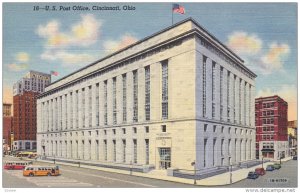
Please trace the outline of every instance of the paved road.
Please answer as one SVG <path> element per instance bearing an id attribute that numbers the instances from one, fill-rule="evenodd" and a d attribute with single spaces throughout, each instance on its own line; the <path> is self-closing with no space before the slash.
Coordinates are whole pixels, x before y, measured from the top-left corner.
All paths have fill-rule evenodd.
<path id="1" fill-rule="evenodd" d="M 241 181 L 231 185 L 223 186 L 221 187 L 240 188 L 296 188 L 297 186 L 298 178 L 297 174 L 298 168 L 298 161 L 294 160 L 289 160 L 291 161 L 283 162 L 282 165 L 281 169 L 272 171 L 267 171 L 265 175 L 258 178 L 254 180 L 252 179 L 245 179 Z M 277 182 L 275 181 L 279 179 L 283 179 L 288 181 L 285 182 Z M 275 182 L 272 182 L 273 178 Z"/>
<path id="2" fill-rule="evenodd" d="M 137 188 L 187 188 L 200 187 L 196 186 L 184 184 L 165 181 L 133 176 L 128 175 L 105 172 L 97 170 L 61 165 L 60 164 L 60 168 L 62 175 L 58 176 L 43 176 L 25 177 L 22 175 L 22 171 L 14 170 L 3 170 L 3 188 L 28 188 L 39 187 L 72 188 Z M 35 162 L 34 165 L 54 165 L 48 163 L 40 162 Z M 4 161 L 7 159 L 5 157 Z"/>

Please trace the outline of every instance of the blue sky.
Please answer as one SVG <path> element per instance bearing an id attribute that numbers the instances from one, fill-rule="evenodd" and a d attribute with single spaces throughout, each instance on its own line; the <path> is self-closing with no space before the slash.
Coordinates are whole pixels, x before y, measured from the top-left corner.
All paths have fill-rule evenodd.
<path id="1" fill-rule="evenodd" d="M 4 101 L 11 102 L 11 95 L 12 85 L 30 69 L 46 72 L 53 70 L 60 72 L 58 77 L 51 76 L 53 81 L 78 69 L 110 53 L 171 25 L 171 3 L 92 3 L 88 4 L 80 3 L 67 4 L 63 3 L 3 3 L 3 91 Z M 174 23 L 189 17 L 193 18 L 221 41 L 235 51 L 239 56 L 245 60 L 245 65 L 257 74 L 256 85 L 257 96 L 264 96 L 277 94 L 289 102 L 289 120 L 296 119 L 297 101 L 297 3 L 180 3 L 187 10 L 185 15 L 174 13 Z M 135 7 L 135 11 L 33 11 L 33 5 L 46 6 L 70 6 L 79 5 L 92 7 L 93 5 L 102 6 L 116 6 L 131 5 Z"/>

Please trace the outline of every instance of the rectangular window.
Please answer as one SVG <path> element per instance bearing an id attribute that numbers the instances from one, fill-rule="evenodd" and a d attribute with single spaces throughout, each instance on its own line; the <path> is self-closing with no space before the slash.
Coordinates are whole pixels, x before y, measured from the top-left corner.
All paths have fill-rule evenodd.
<path id="1" fill-rule="evenodd" d="M 137 128 L 135 127 L 133 127 L 133 133 L 137 134 L 135 133 L 137 133 Z"/>
<path id="2" fill-rule="evenodd" d="M 138 122 L 138 74 L 136 69 L 134 72 L 133 70 L 133 122 Z"/>
<path id="3" fill-rule="evenodd" d="M 123 148 L 123 163 L 127 162 L 126 161 L 126 140 L 124 139 L 122 140 Z"/>
<path id="4" fill-rule="evenodd" d="M 76 117 L 76 125 L 78 129 L 79 126 L 79 122 L 78 124 L 79 120 L 79 112 L 78 114 L 79 108 L 79 93 L 77 89 L 76 93 L 76 97 L 75 98 L 76 102 L 74 103 L 76 103 L 75 108 L 75 112 L 77 116 Z"/>
<path id="5" fill-rule="evenodd" d="M 113 140 L 113 161 L 116 162 L 116 140 Z"/>
<path id="6" fill-rule="evenodd" d="M 84 129 L 85 126 L 85 90 L 86 89 L 82 88 L 82 96 L 81 94 L 82 98 L 82 125 Z"/>
<path id="7" fill-rule="evenodd" d="M 215 99 L 216 89 L 215 87 L 216 83 L 215 84 L 216 78 L 215 79 L 216 71 L 215 73 L 216 68 L 216 64 L 217 63 L 213 62 L 212 67 L 212 118 L 216 117 L 215 116 L 215 101 L 216 103 Z"/>
<path id="8" fill-rule="evenodd" d="M 203 161 L 204 167 L 206 167 L 206 159 L 207 145 L 207 139 L 204 139 L 204 163 Z"/>
<path id="9" fill-rule="evenodd" d="M 123 106 L 123 123 L 126 123 L 127 119 L 127 92 L 126 94 L 127 90 L 127 85 L 126 74 L 124 74 L 122 75 L 123 91 L 123 104 L 122 102 Z"/>
<path id="10" fill-rule="evenodd" d="M 147 121 L 150 120 L 150 66 L 146 66 L 148 67 L 145 67 L 145 118 Z"/>
<path id="11" fill-rule="evenodd" d="M 92 125 L 92 86 L 89 86 L 88 97 L 88 102 L 89 110 L 88 108 L 89 112 L 89 119 L 88 117 L 89 121 L 89 127 L 93 126 Z"/>
<path id="12" fill-rule="evenodd" d="M 202 84 L 203 88 L 202 98 L 203 104 L 202 108 L 203 112 L 203 117 L 206 117 L 206 63 L 207 57 L 205 56 L 203 56 L 203 71 L 202 75 L 203 74 L 202 80 L 203 86 Z"/>
<path id="13" fill-rule="evenodd" d="M 135 163 L 136 165 L 137 161 L 137 140 L 135 139 L 133 139 L 133 163 Z"/>
<path id="14" fill-rule="evenodd" d="M 107 140 L 104 140 L 104 160 L 107 161 Z"/>
<path id="15" fill-rule="evenodd" d="M 149 126 L 145 126 L 145 132 L 148 133 L 149 133 Z"/>
<path id="16" fill-rule="evenodd" d="M 145 145 L 146 159 L 146 164 L 149 164 L 149 139 L 145 139 Z"/>
<path id="17" fill-rule="evenodd" d="M 230 122 L 230 73 L 228 70 L 227 77 L 227 121 Z"/>
<path id="18" fill-rule="evenodd" d="M 108 120 L 107 115 L 107 81 L 108 80 L 104 81 L 104 125 L 107 125 L 107 118 Z"/>
<path id="19" fill-rule="evenodd" d="M 161 62 L 162 64 L 162 119 L 168 119 L 168 60 L 166 60 Z"/>
<path id="20" fill-rule="evenodd" d="M 100 107 L 99 104 L 99 83 L 97 83 L 96 86 L 96 91 L 95 91 L 96 93 L 95 97 L 96 101 L 96 126 L 99 126 L 100 122 L 99 124 L 100 120 L 99 122 L 100 119 L 98 118 L 100 117 L 99 112 Z"/>
<path id="21" fill-rule="evenodd" d="M 116 97 L 116 77 L 114 77 L 113 80 L 113 124 L 117 124 L 117 104 L 116 100 L 117 102 Z"/>
<path id="22" fill-rule="evenodd" d="M 161 128 L 162 128 L 162 132 L 166 132 L 166 125 L 162 125 Z"/>

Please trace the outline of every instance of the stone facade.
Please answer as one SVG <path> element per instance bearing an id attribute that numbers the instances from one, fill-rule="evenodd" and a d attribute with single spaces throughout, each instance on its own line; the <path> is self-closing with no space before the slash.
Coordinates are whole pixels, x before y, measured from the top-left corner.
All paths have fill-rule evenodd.
<path id="1" fill-rule="evenodd" d="M 97 161 L 103 163 L 112 163 L 146 165 L 154 165 L 156 169 L 164 169 L 170 167 L 185 169 L 192 169 L 191 162 L 196 161 L 196 167 L 200 169 L 231 164 L 237 164 L 244 161 L 255 159 L 254 95 L 255 91 L 255 80 L 256 75 L 245 67 L 242 60 L 222 44 L 192 19 L 187 19 L 100 60 L 57 81 L 48 86 L 45 93 L 39 95 L 37 102 L 37 144 L 38 154 L 50 157 L 56 157 Z M 202 73 L 205 62 L 205 75 Z M 222 81 L 219 73 L 223 72 Z M 226 109 L 231 109 L 228 114 Z M 227 85 L 227 76 L 229 80 Z"/>

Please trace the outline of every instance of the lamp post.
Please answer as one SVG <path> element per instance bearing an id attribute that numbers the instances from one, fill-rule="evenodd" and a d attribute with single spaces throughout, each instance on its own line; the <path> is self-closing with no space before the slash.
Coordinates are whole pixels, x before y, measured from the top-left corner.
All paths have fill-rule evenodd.
<path id="1" fill-rule="evenodd" d="M 194 166 L 194 185 L 196 185 L 196 166 L 195 161 L 190 164 L 193 166 Z"/>
<path id="2" fill-rule="evenodd" d="M 232 184 L 232 165 L 230 165 L 230 184 Z"/>

